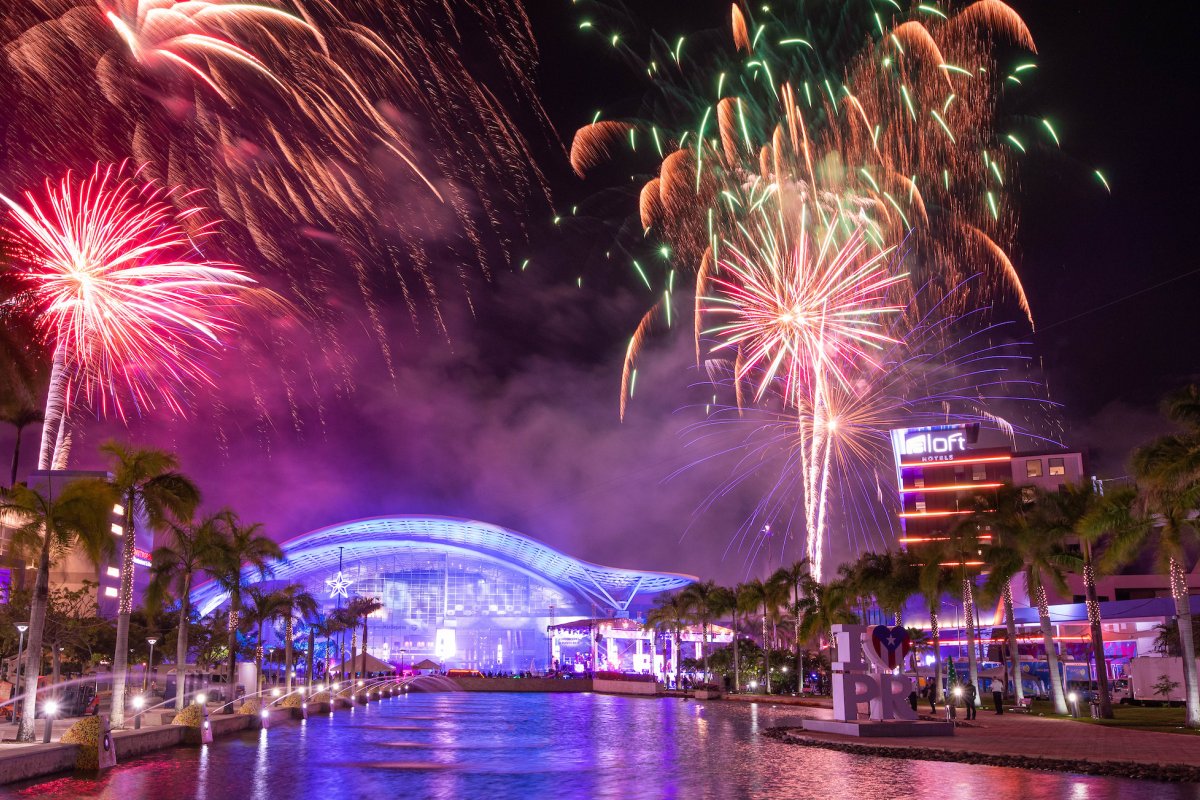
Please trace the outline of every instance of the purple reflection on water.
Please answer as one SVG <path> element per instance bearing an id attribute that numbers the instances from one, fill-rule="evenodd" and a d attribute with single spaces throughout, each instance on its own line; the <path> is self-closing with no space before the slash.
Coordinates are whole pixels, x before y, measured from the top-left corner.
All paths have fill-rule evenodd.
<path id="1" fill-rule="evenodd" d="M 754 733 L 751 728 L 794 723 L 796 715 L 787 708 L 598 695 L 450 694 L 411 694 L 334 715 L 243 734 L 204 748 L 178 748 L 132 760 L 96 779 L 71 777 L 0 788 L 0 797 L 61 798 L 260 800 L 267 798 L 486 798 L 490 800 L 513 798 L 711 798 L 715 800 L 840 797 L 866 800 L 908 798 L 1012 800 L 1180 800 L 1200 797 L 1200 787 L 947 763 L 882 759 L 787 745 Z"/>

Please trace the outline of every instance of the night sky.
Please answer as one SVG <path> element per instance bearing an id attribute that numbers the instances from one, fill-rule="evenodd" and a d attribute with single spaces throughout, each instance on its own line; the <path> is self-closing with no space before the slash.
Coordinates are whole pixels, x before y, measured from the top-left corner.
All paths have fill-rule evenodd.
<path id="1" fill-rule="evenodd" d="M 228 503 L 282 539 L 343 520 L 388 513 L 424 513 L 471 517 L 515 528 L 584 559 L 610 565 L 686 572 L 729 581 L 766 568 L 735 536 L 764 485 L 754 481 L 714 498 L 729 470 L 687 431 L 697 418 L 692 343 L 686 327 L 655 339 L 644 362 L 633 409 L 625 423 L 617 421 L 621 356 L 646 303 L 625 263 L 613 265 L 602 257 L 613 232 L 599 220 L 579 219 L 553 227 L 551 208 L 534 209 L 525 272 L 497 263 L 494 281 L 473 287 L 473 312 L 457 301 L 446 304 L 450 334 L 416 333 L 399 301 L 384 310 L 399 369 L 392 382 L 362 319 L 348 312 L 340 331 L 353 363 L 355 391 L 347 396 L 330 383 L 292 414 L 283 389 L 260 380 L 269 417 L 261 417 L 248 397 L 236 362 L 220 365 L 217 392 L 223 412 L 199 401 L 189 420 L 136 419 L 128 426 L 89 422 L 75 451 L 74 466 L 95 467 L 94 445 L 113 434 L 177 449 L 213 508 Z M 1197 10 L 1168 15 L 1116 2 L 1015 2 L 1040 47 L 1031 103 L 1052 115 L 1064 143 L 1064 161 L 1023 178 L 1023 230 L 1016 258 L 1039 328 L 1029 340 L 1066 425 L 1066 443 L 1087 448 L 1093 473 L 1121 476 L 1128 448 L 1162 428 L 1155 409 L 1161 394 L 1199 376 L 1194 308 L 1200 276 L 1189 240 L 1197 175 L 1191 83 Z M 583 36 L 568 0 L 533 0 L 529 10 L 541 50 L 542 99 L 563 142 L 599 108 L 619 110 L 639 89 L 596 37 Z M 596 199 L 611 183 L 578 180 L 560 150 L 545 140 L 537 147 L 559 209 L 617 205 L 621 198 Z M 727 25 L 728 3 L 634 3 L 649 23 L 668 35 Z M 856 545 L 885 546 L 882 535 L 833 533 L 834 564 Z M 1114 187 L 1111 198 L 1089 177 L 1093 165 L 1102 168 Z M 770 543 L 772 567 L 780 558 L 781 540 Z M 11 436 L 1 432 L 0 452 L 8 452 Z M 32 459 L 36 436 L 26 433 L 26 448 Z"/>

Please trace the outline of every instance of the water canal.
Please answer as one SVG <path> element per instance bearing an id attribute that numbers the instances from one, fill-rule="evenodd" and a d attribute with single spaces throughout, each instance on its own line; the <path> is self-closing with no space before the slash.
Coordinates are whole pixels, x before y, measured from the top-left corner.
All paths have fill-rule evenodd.
<path id="1" fill-rule="evenodd" d="M 128 761 L 97 779 L 67 777 L 0 788 L 0 797 L 207 800 L 418 798 L 570 798 L 574 800 L 645 798 L 715 799 L 756 798 L 845 798 L 851 800 L 913 798 L 1019 800 L 1097 798 L 1101 800 L 1170 800 L 1200 797 L 1200 787 L 971 765 L 875 758 L 790 746 L 757 734 L 764 727 L 796 722 L 794 710 L 728 703 L 700 703 L 670 698 L 637 698 L 587 694 L 515 694 L 417 693 L 326 716 L 243 734 L 203 748 L 175 748 Z"/>

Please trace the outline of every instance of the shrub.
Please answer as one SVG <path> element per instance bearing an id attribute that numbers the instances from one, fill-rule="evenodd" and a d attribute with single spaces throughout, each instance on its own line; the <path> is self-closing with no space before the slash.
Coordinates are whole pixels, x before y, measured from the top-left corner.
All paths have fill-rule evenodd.
<path id="1" fill-rule="evenodd" d="M 300 692 L 295 692 L 288 695 L 278 704 L 282 707 L 291 708 L 299 708 L 302 704 L 305 701 Z"/>
<path id="2" fill-rule="evenodd" d="M 193 703 L 185 708 L 177 714 L 173 720 L 173 724 L 196 728 L 200 727 L 203 721 L 203 710 L 200 705 Z"/>
<path id="3" fill-rule="evenodd" d="M 315 703 L 329 703 L 331 700 L 330 695 L 328 691 L 323 691 L 317 693 L 310 698 L 310 702 Z"/>
<path id="4" fill-rule="evenodd" d="M 100 716 L 89 716 L 81 719 L 74 723 L 61 737 L 60 741 L 64 743 L 76 744 L 81 746 L 76 763 L 77 769 L 90 770 L 95 770 L 99 769 L 98 758 L 98 745 L 103 732 Z"/>
<path id="5" fill-rule="evenodd" d="M 236 713 L 244 715 L 257 715 L 261 709 L 261 706 L 259 701 L 255 699 L 247 699 L 241 706 Z"/>

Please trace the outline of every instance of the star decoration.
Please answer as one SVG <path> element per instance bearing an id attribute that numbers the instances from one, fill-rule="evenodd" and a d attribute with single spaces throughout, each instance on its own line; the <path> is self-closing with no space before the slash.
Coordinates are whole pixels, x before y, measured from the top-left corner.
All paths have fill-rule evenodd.
<path id="1" fill-rule="evenodd" d="M 327 579 L 325 582 L 330 591 L 329 597 L 332 599 L 336 597 L 348 598 L 347 588 L 354 582 L 339 571 L 333 578 Z"/>

